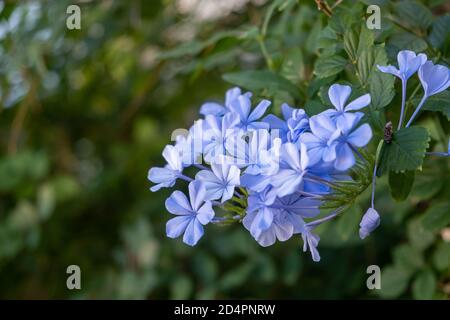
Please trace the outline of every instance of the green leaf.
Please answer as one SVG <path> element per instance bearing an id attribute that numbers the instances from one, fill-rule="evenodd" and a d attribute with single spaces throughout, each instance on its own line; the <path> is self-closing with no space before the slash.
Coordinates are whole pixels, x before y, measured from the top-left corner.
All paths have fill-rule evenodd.
<path id="1" fill-rule="evenodd" d="M 360 25 L 355 26 L 348 30 L 344 34 L 344 48 L 352 62 L 356 63 L 358 56 L 365 50 L 373 45 L 374 41 L 374 33 L 367 28 L 364 23 Z"/>
<path id="2" fill-rule="evenodd" d="M 318 78 L 324 78 L 332 76 L 337 74 L 341 72 L 345 67 L 347 63 L 346 59 L 338 55 L 322 55 L 317 59 L 315 63 L 314 74 L 316 74 Z"/>
<path id="3" fill-rule="evenodd" d="M 407 230 L 408 238 L 412 246 L 418 250 L 422 251 L 426 249 L 434 242 L 435 238 L 435 234 L 430 231 L 425 229 L 422 224 L 422 218 L 418 217 L 408 222 Z"/>
<path id="4" fill-rule="evenodd" d="M 409 0 L 405 0 L 396 4 L 395 8 L 396 14 L 400 20 L 405 22 L 410 26 L 419 28 L 425 31 L 431 24 L 433 19 L 431 11 L 425 6 L 415 1 Z"/>
<path id="5" fill-rule="evenodd" d="M 445 115 L 449 121 L 450 119 L 450 91 L 444 91 L 427 99 L 422 108 L 424 110 L 434 111 L 438 111 Z M 413 105 L 416 107 L 420 101 L 420 98 L 417 98 L 413 100 Z"/>
<path id="6" fill-rule="evenodd" d="M 433 264 L 437 270 L 441 271 L 450 270 L 450 243 L 446 242 L 441 242 L 436 248 L 433 254 L 432 258 Z"/>
<path id="7" fill-rule="evenodd" d="M 388 266 L 383 269 L 381 275 L 381 290 L 377 291 L 377 292 L 382 298 L 386 298 L 390 299 L 399 297 L 406 289 L 408 284 L 409 275 L 403 271 L 400 267 L 396 266 Z"/>
<path id="8" fill-rule="evenodd" d="M 428 38 L 429 42 L 431 43 L 433 47 L 440 48 L 450 39 L 450 33 L 447 31 L 450 30 L 450 16 L 446 15 L 439 17 L 433 22 L 432 26 L 432 30 Z"/>
<path id="9" fill-rule="evenodd" d="M 423 217 L 423 221 L 422 222 L 424 227 L 429 230 L 434 231 L 438 230 L 447 226 L 450 222 L 450 202 L 442 202 L 440 203 L 432 203 L 429 209 L 428 209 Z"/>
<path id="10" fill-rule="evenodd" d="M 404 128 L 394 133 L 391 143 L 384 143 L 381 151 L 379 168 L 376 175 L 380 176 L 385 172 L 389 170 L 399 172 L 410 170 L 413 171 L 421 168 L 425 156 L 425 152 L 428 147 L 429 135 L 427 129 L 413 125 L 412 127 Z"/>
<path id="11" fill-rule="evenodd" d="M 369 89 L 371 97 L 371 104 L 374 109 L 380 109 L 386 106 L 391 102 L 395 95 L 394 85 L 395 81 L 395 77 L 391 75 L 374 70 L 370 77 L 369 84 Z"/>
<path id="12" fill-rule="evenodd" d="M 394 199 L 398 201 L 402 201 L 406 199 L 411 191 L 414 180 L 415 175 L 415 171 L 409 171 L 401 172 L 389 171 L 389 183 L 391 194 Z"/>
<path id="13" fill-rule="evenodd" d="M 434 274 L 429 268 L 425 270 L 420 272 L 415 278 L 412 285 L 412 291 L 414 299 L 425 300 L 429 300 L 433 298 L 434 293 L 436 289 L 436 283 L 437 281 Z"/>
<path id="14" fill-rule="evenodd" d="M 304 74 L 305 68 L 303 58 L 303 54 L 300 48 L 291 48 L 287 53 L 285 57 L 279 74 L 293 83 L 297 83 L 304 78 Z"/>
<path id="15" fill-rule="evenodd" d="M 395 248 L 393 254 L 394 261 L 396 265 L 401 267 L 405 273 L 412 274 L 416 271 L 423 267 L 424 263 L 425 263 L 421 252 L 416 248 L 411 245 L 407 244 L 403 244 Z"/>
<path id="16" fill-rule="evenodd" d="M 300 92 L 298 88 L 291 82 L 285 78 L 271 71 L 267 70 L 250 70 L 248 71 L 244 71 L 232 73 L 228 73 L 223 75 L 223 79 L 226 81 L 241 87 L 248 89 L 252 91 L 256 91 L 267 90 L 271 96 L 275 95 L 278 90 L 287 92 L 295 98 L 300 98 Z"/>
<path id="17" fill-rule="evenodd" d="M 386 65 L 388 61 L 385 49 L 381 44 L 376 46 L 372 46 L 367 48 L 360 53 L 357 60 L 357 64 L 358 76 L 363 87 L 366 87 L 372 74 L 374 74 L 377 70 L 376 65 Z"/>

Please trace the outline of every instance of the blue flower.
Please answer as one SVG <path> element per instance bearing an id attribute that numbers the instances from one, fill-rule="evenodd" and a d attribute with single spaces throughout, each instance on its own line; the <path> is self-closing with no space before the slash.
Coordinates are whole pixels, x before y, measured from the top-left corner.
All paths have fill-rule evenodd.
<path id="1" fill-rule="evenodd" d="M 330 109 L 325 111 L 325 113 L 332 117 L 346 117 L 349 111 L 354 111 L 362 109 L 370 104 L 371 100 L 370 94 L 366 94 L 357 98 L 348 104 L 346 104 L 349 97 L 351 93 L 351 87 L 346 85 L 335 84 L 330 87 L 328 93 L 330 100 L 332 104 L 336 110 Z"/>
<path id="2" fill-rule="evenodd" d="M 306 112 L 302 109 L 297 109 L 293 110 L 291 118 L 287 119 L 287 123 L 289 130 L 288 137 L 288 141 L 295 143 L 297 142 L 301 134 L 306 131 L 310 129 L 309 122 L 309 118 L 306 114 Z"/>
<path id="3" fill-rule="evenodd" d="M 398 53 L 397 57 L 399 69 L 396 68 L 390 65 L 388 66 L 381 66 L 377 65 L 378 69 L 382 72 L 391 74 L 401 79 L 402 83 L 402 100 L 400 117 L 397 129 L 398 131 L 401 127 L 403 122 L 405 108 L 406 98 L 406 92 L 407 80 L 426 62 L 427 56 L 423 54 L 416 55 L 413 51 L 403 50 Z"/>
<path id="4" fill-rule="evenodd" d="M 360 112 L 355 114 L 349 114 L 346 119 L 341 119 L 337 121 L 337 127 L 341 134 L 336 140 L 336 158 L 334 165 L 337 170 L 345 171 L 352 167 L 355 162 L 353 151 L 359 147 L 363 147 L 368 144 L 372 137 L 372 132 L 370 126 L 366 123 L 358 127 L 357 126 L 363 115 Z"/>
<path id="5" fill-rule="evenodd" d="M 302 109 L 297 109 L 290 107 L 288 104 L 284 103 L 281 105 L 281 109 L 284 120 L 283 120 L 272 114 L 267 115 L 263 120 L 269 124 L 272 131 L 278 130 L 279 137 L 282 139 L 282 142 L 297 142 L 299 137 L 301 133 L 309 129 L 309 119 L 304 110 Z"/>
<path id="6" fill-rule="evenodd" d="M 371 207 L 367 211 L 364 215 L 360 223 L 359 235 L 361 239 L 365 238 L 380 225 L 380 217 L 378 213 L 375 209 Z"/>
<path id="7" fill-rule="evenodd" d="M 310 128 L 311 132 L 302 133 L 300 140 L 306 145 L 309 159 L 309 165 L 313 166 L 320 162 L 320 161 L 329 162 L 336 160 L 336 147 L 337 143 L 336 141 L 339 137 L 341 133 L 337 128 L 335 122 L 326 114 L 322 113 L 322 114 L 317 115 L 310 118 Z"/>
<path id="8" fill-rule="evenodd" d="M 152 182 L 158 184 L 149 189 L 154 192 L 164 187 L 172 187 L 183 170 L 182 161 L 179 150 L 171 145 L 167 145 L 164 149 L 162 154 L 167 163 L 166 167 L 154 167 L 149 170 L 148 175 L 148 179 Z"/>
<path id="9" fill-rule="evenodd" d="M 265 122 L 261 121 L 258 121 L 264 114 L 269 106 L 270 106 L 271 102 L 267 100 L 262 100 L 251 112 L 251 101 L 249 96 L 244 95 L 240 95 L 237 99 L 233 100 L 230 104 L 230 110 L 235 113 L 239 116 L 240 121 L 238 126 L 242 129 L 246 131 L 250 130 L 265 129 L 269 129 L 269 125 Z"/>
<path id="10" fill-rule="evenodd" d="M 293 226 L 293 233 L 300 233 L 304 232 L 304 228 L 305 224 L 302 218 L 312 218 L 316 216 L 320 213 L 319 207 L 321 203 L 320 201 L 306 197 L 304 197 L 294 193 L 290 195 L 280 198 L 277 197 L 274 202 L 270 207 L 281 210 L 286 216 L 286 218 Z"/>
<path id="11" fill-rule="evenodd" d="M 227 113 L 230 109 L 231 102 L 238 98 L 242 94 L 240 88 L 236 87 L 230 89 L 226 92 L 225 101 L 224 105 L 214 102 L 208 102 L 203 104 L 200 109 L 200 114 L 205 115 L 203 116 L 210 115 L 215 115 L 213 116 L 221 117 Z M 251 98 L 251 93 L 248 92 L 243 94 Z"/>
<path id="12" fill-rule="evenodd" d="M 212 171 L 206 170 L 201 170 L 196 174 L 195 179 L 202 181 L 206 189 L 206 200 L 214 200 L 221 199 L 222 203 L 232 198 L 234 191 L 235 187 L 239 185 L 240 181 L 240 171 L 238 167 L 224 163 L 222 164 L 217 164 L 213 163 L 211 166 Z"/>
<path id="13" fill-rule="evenodd" d="M 423 97 L 415 111 L 405 127 L 409 127 L 416 116 L 425 102 L 427 98 L 431 96 L 439 93 L 447 89 L 450 85 L 450 69 L 442 65 L 435 65 L 430 61 L 428 61 L 420 67 L 418 74 L 424 91 Z"/>
<path id="14" fill-rule="evenodd" d="M 303 247 L 303 251 L 306 252 L 309 248 L 313 261 L 318 262 L 320 261 L 320 255 L 317 249 L 318 244 L 321 238 L 317 235 L 312 233 L 311 231 L 312 231 L 310 227 L 306 227 L 304 232 L 301 235 L 304 243 Z"/>
<path id="15" fill-rule="evenodd" d="M 270 208 L 270 206 L 275 200 L 276 196 L 274 190 L 268 187 L 261 192 L 255 193 L 251 193 L 247 199 L 248 203 L 246 214 L 243 220 L 243 224 L 246 229 L 250 231 L 251 234 L 255 239 L 258 238 L 261 233 L 269 228 L 272 224 L 274 216 L 275 209 Z"/>
<path id="16" fill-rule="evenodd" d="M 294 232 L 294 227 L 288 218 L 286 213 L 280 210 L 272 209 L 268 209 L 273 216 L 272 221 L 269 227 L 263 230 L 257 234 L 254 238 L 261 246 L 266 247 L 274 244 L 277 239 L 280 241 L 285 241 L 291 238 Z M 252 224 L 258 216 L 258 213 L 253 212 L 246 215 L 245 223 L 247 226 Z"/>
<path id="17" fill-rule="evenodd" d="M 205 187 L 201 181 L 194 181 L 189 184 L 189 200 L 181 191 L 174 191 L 166 201 L 165 205 L 167 210 L 171 213 L 178 216 L 169 220 L 166 225 L 166 235 L 171 238 L 176 238 L 184 233 L 183 242 L 193 247 L 204 234 L 203 226 L 209 223 L 213 219 L 215 214 L 210 201 L 204 202 L 206 191 Z"/>
<path id="18" fill-rule="evenodd" d="M 291 194 L 299 187 L 303 180 L 303 176 L 308 165 L 308 157 L 305 144 L 300 143 L 300 151 L 294 143 L 286 143 L 281 146 L 280 157 L 281 162 L 279 171 L 273 175 L 270 183 L 276 191 L 278 197 L 282 197 Z"/>
<path id="19" fill-rule="evenodd" d="M 416 53 L 412 51 L 408 50 L 404 50 L 399 52 L 397 56 L 397 60 L 399 68 L 397 68 L 391 65 L 385 66 L 381 66 L 377 65 L 377 68 L 382 72 L 391 74 L 405 81 L 409 79 L 427 60 L 427 55 L 423 54 L 416 55 Z"/>
<path id="20" fill-rule="evenodd" d="M 222 119 L 211 115 L 206 115 L 202 135 L 203 136 L 195 138 L 203 140 L 203 151 L 204 159 L 209 163 L 214 162 L 218 156 L 222 156 L 226 155 L 226 150 L 225 146 L 227 138 L 236 134 L 238 130 L 237 126 L 239 122 L 239 117 L 234 113 L 227 113 Z"/>

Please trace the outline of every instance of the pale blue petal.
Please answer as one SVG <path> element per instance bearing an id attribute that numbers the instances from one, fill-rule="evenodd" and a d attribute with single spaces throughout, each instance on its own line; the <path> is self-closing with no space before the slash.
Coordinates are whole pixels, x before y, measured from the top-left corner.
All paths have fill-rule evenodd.
<path id="1" fill-rule="evenodd" d="M 330 87 L 328 93 L 331 102 L 335 108 L 339 111 L 343 111 L 346 103 L 351 93 L 351 87 L 346 85 L 343 85 L 335 84 L 331 86 Z"/>
<path id="2" fill-rule="evenodd" d="M 337 170 L 343 171 L 347 170 L 352 167 L 355 163 L 355 159 L 352 151 L 350 147 L 346 144 L 341 144 L 337 147 L 336 151 L 337 151 L 336 155 L 337 155 L 334 165 Z"/>
<path id="3" fill-rule="evenodd" d="M 206 195 L 206 190 L 202 182 L 198 180 L 193 180 L 195 181 L 190 182 L 188 187 L 189 189 L 189 195 L 191 206 L 193 210 L 193 211 L 197 211 L 201 204 L 204 200 Z"/>
<path id="4" fill-rule="evenodd" d="M 209 223 L 214 218 L 215 214 L 214 209 L 213 211 L 212 205 L 210 201 L 207 201 L 198 209 L 196 217 L 199 221 L 201 224 L 205 225 Z"/>
<path id="5" fill-rule="evenodd" d="M 345 112 L 359 110 L 369 105 L 371 101 L 371 97 L 370 94 L 366 94 L 354 100 L 345 107 Z"/>
<path id="6" fill-rule="evenodd" d="M 264 114 L 271 103 L 269 100 L 262 100 L 255 108 L 251 113 L 248 118 L 248 121 L 251 122 L 255 121 L 261 118 Z"/>
<path id="7" fill-rule="evenodd" d="M 170 219 L 166 224 L 166 233 L 169 238 L 176 238 L 180 236 L 186 229 L 191 220 L 195 220 L 193 216 L 180 216 Z"/>
<path id="8" fill-rule="evenodd" d="M 389 65 L 387 66 L 383 66 L 377 65 L 377 67 L 381 72 L 391 74 L 399 78 L 402 78 L 398 69 L 393 66 Z"/>
<path id="9" fill-rule="evenodd" d="M 200 109 L 200 114 L 205 115 L 223 116 L 227 111 L 227 109 L 223 106 L 217 103 L 211 102 L 207 102 L 202 105 Z"/>
<path id="10" fill-rule="evenodd" d="M 347 142 L 357 147 L 362 147 L 368 144 L 372 137 L 372 131 L 369 125 L 366 123 L 361 126 L 352 132 L 347 138 Z"/>
<path id="11" fill-rule="evenodd" d="M 178 215 L 189 215 L 193 214 L 191 206 L 188 201 L 187 197 L 182 192 L 177 190 L 172 193 L 168 199 L 167 197 L 165 204 L 166 208 L 170 213 Z"/>
<path id="12" fill-rule="evenodd" d="M 204 232 L 202 224 L 197 220 L 199 219 L 192 219 L 189 224 L 188 224 L 185 232 L 183 238 L 183 242 L 191 246 L 195 246 L 200 238 L 203 236 Z"/>

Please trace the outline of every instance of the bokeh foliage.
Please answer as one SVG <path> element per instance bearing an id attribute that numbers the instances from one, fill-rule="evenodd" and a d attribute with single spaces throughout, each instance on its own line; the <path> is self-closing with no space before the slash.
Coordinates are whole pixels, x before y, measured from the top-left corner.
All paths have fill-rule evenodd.
<path id="1" fill-rule="evenodd" d="M 400 105 L 400 85 L 390 77 L 375 71 L 374 64 L 395 63 L 397 52 L 403 48 L 425 53 L 435 61 L 448 66 L 450 59 L 450 15 L 447 1 L 345 1 L 333 8 L 332 18 L 318 10 L 315 1 L 276 0 L 268 1 L 229 1 L 235 5 L 210 11 L 183 7 L 183 1 L 80 1 L 82 30 L 67 30 L 66 25 L 66 8 L 72 1 L 1 1 L 0 24 L 0 151 L 0 298 L 397 298 L 442 299 L 450 296 L 450 171 L 448 159 L 427 158 L 416 172 L 411 192 L 405 200 L 405 190 L 394 187 L 398 177 L 386 174 L 378 180 L 376 201 L 383 223 L 372 236 L 362 242 L 357 235 L 358 223 L 369 201 L 369 191 L 364 192 L 341 218 L 320 227 L 322 262 L 313 264 L 308 254 L 302 253 L 300 237 L 262 249 L 241 226 L 222 227 L 210 225 L 197 247 L 191 248 L 165 237 L 165 223 L 169 216 L 163 205 L 171 190 L 151 194 L 146 170 L 162 163 L 161 151 L 175 128 L 187 128 L 197 116 L 198 108 L 205 100 L 221 100 L 225 90 L 233 84 L 255 91 L 255 95 L 272 99 L 274 112 L 279 112 L 280 102 L 289 102 L 315 114 L 330 106 L 326 93 L 330 84 L 336 81 L 352 84 L 355 96 L 368 91 L 372 94 L 372 104 L 367 116 L 378 139 L 387 120 L 398 121 Z M 426 108 L 440 112 L 425 112 L 419 119 L 420 124 L 428 129 L 430 150 L 443 151 L 450 135 L 448 90 Z M 369 291 L 366 287 L 366 267 L 372 264 L 380 265 L 382 272 L 382 291 Z M 82 272 L 82 291 L 66 290 L 66 267 L 72 264 L 80 265 Z M 370 31 L 365 28 L 366 7 L 377 3 L 381 8 L 381 30 Z M 408 85 L 408 93 L 417 92 L 418 78 L 413 78 Z M 418 99 L 409 99 L 410 114 Z M 209 5 L 224 6 L 223 2 L 209 0 Z"/>

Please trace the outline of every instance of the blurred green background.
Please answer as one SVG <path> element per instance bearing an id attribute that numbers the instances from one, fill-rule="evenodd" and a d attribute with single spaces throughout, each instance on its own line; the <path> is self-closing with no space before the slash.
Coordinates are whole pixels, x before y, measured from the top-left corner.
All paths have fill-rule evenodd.
<path id="1" fill-rule="evenodd" d="M 308 253 L 301 253 L 302 242 L 300 237 L 262 249 L 242 226 L 220 227 L 209 224 L 198 246 L 191 248 L 165 236 L 165 223 L 169 217 L 163 203 L 172 190 L 150 193 L 147 172 L 150 167 L 163 164 L 161 153 L 175 128 L 188 128 L 198 116 L 198 107 L 207 100 L 222 101 L 225 90 L 233 85 L 222 80 L 223 73 L 264 68 L 269 53 L 271 61 L 284 77 L 298 84 L 301 106 L 311 96 L 318 98 L 321 83 L 314 82 L 313 69 L 319 47 L 319 38 L 328 18 L 318 10 L 314 1 L 215 0 L 186 0 L 80 1 L 82 30 L 67 30 L 66 9 L 73 1 L 49 1 L 0 1 L 0 298 L 39 299 L 66 298 L 120 298 L 143 299 L 166 298 L 304 298 L 448 298 L 450 294 L 449 161 L 445 159 L 427 159 L 408 200 L 398 203 L 391 199 L 386 177 L 379 180 L 377 188 L 377 208 L 382 217 L 381 227 L 369 238 L 361 242 L 357 235 L 360 212 L 368 206 L 368 194 L 363 194 L 352 211 L 322 228 L 319 248 L 322 258 L 321 263 L 313 263 Z M 429 31 L 445 28 L 442 43 L 432 43 L 448 63 L 449 6 L 443 1 L 424 1 L 440 24 Z M 372 264 L 380 265 L 382 272 L 382 290 L 368 291 L 366 268 Z M 66 267 L 72 264 L 80 265 L 82 290 L 66 289 Z M 276 112 L 281 101 L 293 102 L 287 94 L 262 89 L 256 94 L 273 98 Z M 431 129 L 436 141 L 449 130 L 443 115 L 435 114 L 443 128 Z M 396 37 L 408 45 L 424 45 L 406 32 Z M 389 59 L 395 56 L 398 49 L 393 41 L 387 49 Z M 362 12 L 371 1 L 358 2 Z M 424 228 L 424 218 L 432 221 L 430 228 Z M 289 65 L 282 62 L 289 56 L 295 57 Z M 384 5 L 387 1 L 372 1 Z"/>

